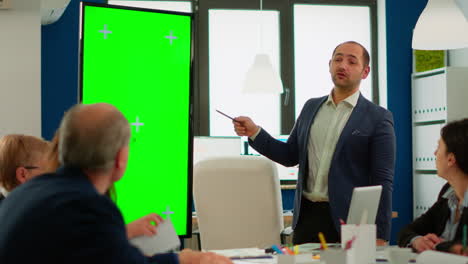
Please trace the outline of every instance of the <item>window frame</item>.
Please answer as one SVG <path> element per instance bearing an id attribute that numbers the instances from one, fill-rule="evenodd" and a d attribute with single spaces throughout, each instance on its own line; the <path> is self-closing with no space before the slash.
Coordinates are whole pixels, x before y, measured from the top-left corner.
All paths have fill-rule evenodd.
<path id="1" fill-rule="evenodd" d="M 377 0 L 262 0 L 263 10 L 275 10 L 280 12 L 280 73 L 285 92 L 280 96 L 280 134 L 288 135 L 295 124 L 295 96 L 294 25 L 294 4 L 323 5 L 352 6 L 368 6 L 370 11 L 371 53 L 372 96 L 371 100 L 375 103 L 379 104 L 378 34 L 377 7 Z M 163 0 L 178 2 L 191 2 L 194 21 L 193 33 L 194 37 L 193 67 L 192 76 L 194 90 L 193 121 L 193 128 L 194 136 L 210 136 L 209 99 L 209 14 L 208 9 L 260 10 L 260 1 L 242 0 L 192 0 L 188 1 L 174 0 Z"/>
<path id="2" fill-rule="evenodd" d="M 371 101 L 375 103 L 375 104 L 379 104 L 379 86 L 378 71 L 379 73 L 378 64 L 378 33 L 377 4 L 377 0 L 316 0 L 294 0 L 291 6 L 292 9 L 294 4 L 305 4 L 328 5 L 355 6 L 368 6 L 370 11 L 370 15 L 371 49 L 371 55 L 370 53 L 371 60 L 370 64 L 372 65 L 370 74 L 372 75 L 372 96 Z"/>

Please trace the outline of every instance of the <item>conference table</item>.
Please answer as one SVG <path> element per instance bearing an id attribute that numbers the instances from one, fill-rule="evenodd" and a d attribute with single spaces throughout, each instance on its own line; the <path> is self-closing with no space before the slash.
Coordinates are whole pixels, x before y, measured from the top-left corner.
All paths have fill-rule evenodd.
<path id="1" fill-rule="evenodd" d="M 273 264 L 326 264 L 321 257 L 324 251 L 320 249 L 321 245 L 317 243 L 307 243 L 309 244 L 299 245 L 299 255 L 282 255 L 274 253 L 272 254 L 265 253 L 265 249 L 253 248 L 237 249 L 215 250 L 211 250 L 211 251 L 231 258 L 235 264 L 250 264 L 254 263 Z M 385 263 L 389 263 L 386 256 L 385 251 L 389 247 L 385 246 L 386 247 L 378 247 L 376 253 L 376 257 L 375 264 Z M 328 244 L 331 249 L 327 250 L 333 250 L 341 247 L 340 244 Z M 414 263 L 417 256 L 417 253 L 411 253 L 411 260 L 407 263 Z M 331 263 L 334 264 L 342 264 L 340 263 Z M 395 246 L 389 246 L 392 248 Z M 357 264 L 361 263 L 353 263 Z"/>

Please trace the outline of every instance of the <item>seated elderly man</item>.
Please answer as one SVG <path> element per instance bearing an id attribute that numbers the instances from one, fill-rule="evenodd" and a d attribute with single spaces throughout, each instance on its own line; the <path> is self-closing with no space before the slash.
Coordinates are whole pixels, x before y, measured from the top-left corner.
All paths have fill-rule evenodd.
<path id="1" fill-rule="evenodd" d="M 135 263 L 186 264 L 213 263 L 230 264 L 230 259 L 210 253 L 202 253 L 185 250 L 178 254 L 169 253 L 147 257 L 142 255 L 139 250 L 129 244 L 122 215 L 113 202 L 103 195 L 113 183 L 122 177 L 126 168 L 129 152 L 129 145 L 130 132 L 129 123 L 119 110 L 108 104 L 96 104 L 92 105 L 76 105 L 67 112 L 60 125 L 59 157 L 63 167 L 56 172 L 31 179 L 11 192 L 0 207 L 0 264 L 61 263 L 98 263 L 102 264 Z"/>

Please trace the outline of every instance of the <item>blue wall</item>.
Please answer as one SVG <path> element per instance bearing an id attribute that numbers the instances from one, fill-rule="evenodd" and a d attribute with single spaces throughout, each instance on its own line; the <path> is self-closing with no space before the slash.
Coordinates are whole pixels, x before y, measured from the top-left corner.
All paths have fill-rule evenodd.
<path id="1" fill-rule="evenodd" d="M 282 195 L 283 209 L 283 210 L 287 210 L 289 211 L 293 210 L 294 204 L 295 190 L 291 190 L 287 189 L 289 190 L 281 190 Z"/>
<path id="2" fill-rule="evenodd" d="M 413 202 L 412 189 L 412 145 L 411 102 L 411 88 L 412 54 L 411 44 L 412 38 L 412 32 L 419 16 L 426 4 L 428 0 L 386 0 L 387 38 L 387 68 L 388 108 L 394 115 L 397 146 L 396 169 L 394 182 L 393 203 L 393 211 L 397 211 L 399 215 L 392 223 L 392 237 L 391 241 L 393 244 L 400 229 L 412 221 L 412 206 Z"/>
<path id="3" fill-rule="evenodd" d="M 79 11 L 79 0 L 72 0 L 60 20 L 50 25 L 42 26 L 42 53 L 41 51 L 42 60 L 41 64 L 42 70 L 41 80 L 42 92 L 42 136 L 46 139 L 51 139 L 57 129 L 64 112 L 73 105 L 78 102 L 78 67 Z M 107 0 L 87 0 L 87 2 L 103 3 Z"/>

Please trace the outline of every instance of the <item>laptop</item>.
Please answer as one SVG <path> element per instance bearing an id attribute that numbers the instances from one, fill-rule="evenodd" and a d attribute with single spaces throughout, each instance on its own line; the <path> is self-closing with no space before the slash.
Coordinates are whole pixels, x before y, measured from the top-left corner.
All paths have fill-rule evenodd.
<path id="1" fill-rule="evenodd" d="M 375 224 L 376 217 L 379 206 L 382 189 L 381 185 L 373 186 L 359 187 L 353 188 L 353 192 L 349 210 L 348 213 L 347 224 Z M 368 219 L 363 219 L 363 223 L 362 221 L 363 216 Z M 367 217 L 364 215 L 367 214 Z"/>

